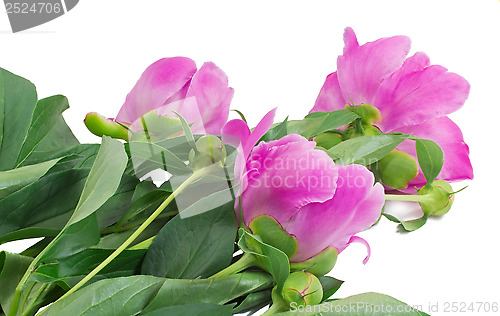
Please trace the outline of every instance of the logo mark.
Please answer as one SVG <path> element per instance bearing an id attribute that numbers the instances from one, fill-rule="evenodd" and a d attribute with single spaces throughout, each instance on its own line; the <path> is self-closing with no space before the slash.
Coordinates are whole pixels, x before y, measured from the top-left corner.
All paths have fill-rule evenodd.
<path id="1" fill-rule="evenodd" d="M 4 0 L 6 10 L 11 26 L 12 30 L 14 33 L 29 29 L 40 25 L 55 19 L 63 15 L 72 9 L 78 4 L 79 0 Z"/>

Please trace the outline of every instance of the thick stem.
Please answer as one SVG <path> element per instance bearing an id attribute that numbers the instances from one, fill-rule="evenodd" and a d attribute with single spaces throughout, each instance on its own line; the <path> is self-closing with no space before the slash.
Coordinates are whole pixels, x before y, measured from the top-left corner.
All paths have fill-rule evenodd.
<path id="1" fill-rule="evenodd" d="M 254 266 L 257 262 L 257 261 L 254 255 L 248 253 L 244 253 L 242 257 L 237 261 L 232 264 L 226 268 L 215 274 L 210 277 L 211 278 L 215 278 L 229 275 L 237 273 L 249 267 Z"/>
<path id="2" fill-rule="evenodd" d="M 398 195 L 386 194 L 385 197 L 386 200 L 399 201 L 419 202 L 422 202 L 428 199 L 428 196 L 422 195 Z"/>
<path id="3" fill-rule="evenodd" d="M 130 245 L 162 212 L 174 199 L 180 193 L 188 186 L 193 182 L 201 177 L 207 173 L 203 171 L 207 168 L 195 171 L 195 172 L 178 187 L 155 211 L 152 215 L 146 219 L 140 227 L 118 248 L 107 258 L 92 271 L 86 276 L 78 283 L 62 296 L 59 300 L 64 298 L 70 295 L 79 289 L 104 268 Z"/>
<path id="4" fill-rule="evenodd" d="M 278 303 L 273 302 L 273 303 L 268 310 L 265 311 L 261 316 L 271 315 L 285 311 L 289 310 L 288 309 L 288 307 L 283 305 L 282 304 L 278 302 Z"/>

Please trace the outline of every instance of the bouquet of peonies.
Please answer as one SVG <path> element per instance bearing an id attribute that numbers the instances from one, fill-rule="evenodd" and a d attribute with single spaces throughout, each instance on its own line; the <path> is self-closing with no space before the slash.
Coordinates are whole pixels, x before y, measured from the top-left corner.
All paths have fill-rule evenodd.
<path id="1" fill-rule="evenodd" d="M 79 144 L 61 115 L 68 107 L 68 100 L 61 94 L 39 100 L 33 83 L 0 68 L 0 243 L 37 237 L 39 241 L 19 254 L 0 252 L 0 315 L 227 315 L 257 311 L 270 304 L 264 314 L 297 315 L 421 315 L 425 314 L 385 294 L 366 293 L 340 299 L 333 296 L 343 282 L 328 275 L 342 251 L 352 243 L 362 243 L 368 249 L 364 264 L 370 259 L 369 243 L 356 235 L 384 218 L 397 223 L 408 232 L 422 227 L 430 216 L 441 216 L 451 209 L 455 193 L 448 182 L 473 178 L 472 168 L 460 129 L 446 115 L 463 106 L 471 87 L 465 79 L 431 62 L 423 52 L 407 58 L 411 41 L 405 36 L 386 37 L 360 46 L 352 29 L 346 28 L 344 54 L 337 59 L 337 71 L 328 76 L 310 113 L 303 119 L 274 123 L 275 109 L 269 111 L 252 130 L 239 110 L 241 118 L 227 122 L 233 91 L 224 72 L 210 61 L 198 69 L 190 58 L 178 57 L 161 59 L 145 69 L 114 120 L 92 112 L 84 120 L 89 131 L 103 138 L 101 144 Z M 423 213 L 419 219 L 404 221 L 383 212 L 387 200 L 418 202 Z"/>

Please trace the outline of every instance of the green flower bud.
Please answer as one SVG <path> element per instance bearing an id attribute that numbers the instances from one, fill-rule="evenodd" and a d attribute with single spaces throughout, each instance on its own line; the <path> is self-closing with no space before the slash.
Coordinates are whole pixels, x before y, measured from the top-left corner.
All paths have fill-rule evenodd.
<path id="1" fill-rule="evenodd" d="M 285 302 L 290 306 L 293 302 L 296 307 L 297 306 L 316 305 L 321 303 L 323 296 L 323 288 L 318 278 L 311 273 L 301 271 L 297 272 L 291 273 L 283 285 L 282 295 Z"/>
<path id="2" fill-rule="evenodd" d="M 340 143 L 342 140 L 341 136 L 339 134 L 333 133 L 325 132 L 314 137 L 314 141 L 316 142 L 317 146 L 319 146 L 326 149 L 329 149 Z"/>
<path id="3" fill-rule="evenodd" d="M 345 109 L 350 111 L 356 114 L 361 117 L 362 121 L 363 124 L 372 125 L 373 123 L 380 122 L 381 120 L 381 114 L 379 110 L 375 107 L 371 105 L 367 104 L 360 104 L 362 105 L 354 106 L 347 105 L 346 104 Z"/>
<path id="4" fill-rule="evenodd" d="M 122 139 L 128 141 L 129 137 L 128 129 L 121 124 L 107 118 L 95 112 L 91 112 L 86 115 L 84 122 L 89 131 L 95 135 L 101 137 L 105 135 L 114 138 L 118 139 Z"/>
<path id="5" fill-rule="evenodd" d="M 426 198 L 422 199 L 419 203 L 423 211 L 427 215 L 431 215 L 438 216 L 446 214 L 450 209 L 453 203 L 454 199 L 453 189 L 449 183 L 443 180 L 435 180 L 432 184 L 428 184 L 423 187 L 418 191 L 418 195 Z"/>
<path id="6" fill-rule="evenodd" d="M 407 188 L 409 182 L 415 178 L 418 172 L 418 168 L 416 160 L 407 153 L 397 150 L 393 150 L 385 157 L 378 161 L 377 168 L 380 177 L 383 183 L 388 186 L 395 189 L 402 189 Z"/>
<path id="7" fill-rule="evenodd" d="M 224 145 L 220 139 L 216 136 L 212 135 L 205 135 L 200 138 L 195 143 L 197 151 L 192 149 L 189 154 L 189 161 L 194 170 L 201 169 L 212 165 L 217 163 L 224 164 L 226 156 L 226 150 Z"/>
<path id="8" fill-rule="evenodd" d="M 305 261 L 301 262 L 291 262 L 290 265 L 291 270 L 300 270 L 308 272 L 313 274 L 317 276 L 322 276 L 330 272 L 336 264 L 338 253 L 337 249 L 330 247 L 324 250 L 315 256 Z"/>

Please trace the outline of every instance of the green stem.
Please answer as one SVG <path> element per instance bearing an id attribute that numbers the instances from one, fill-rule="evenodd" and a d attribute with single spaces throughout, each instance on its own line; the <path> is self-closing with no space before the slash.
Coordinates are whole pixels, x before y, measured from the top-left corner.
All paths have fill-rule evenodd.
<path id="1" fill-rule="evenodd" d="M 215 274 L 210 277 L 211 278 L 215 278 L 229 275 L 237 273 L 249 267 L 254 266 L 257 262 L 255 256 L 249 253 L 244 253 L 242 257 L 237 261 L 232 264 L 226 268 Z"/>
<path id="2" fill-rule="evenodd" d="M 191 176 L 187 179 L 155 210 L 132 235 L 118 248 L 107 258 L 92 271 L 87 275 L 78 283 L 62 296 L 59 300 L 60 300 L 70 295 L 79 289 L 104 268 L 130 245 L 161 213 L 174 199 L 180 193 L 188 186 L 193 182 L 201 177 L 206 174 L 205 168 L 194 172 Z"/>
<path id="3" fill-rule="evenodd" d="M 273 303 L 268 310 L 265 311 L 261 316 L 271 315 L 274 314 L 282 312 L 288 310 L 288 308 L 278 303 L 273 302 Z"/>
<path id="4" fill-rule="evenodd" d="M 398 195 L 386 194 L 385 197 L 386 200 L 399 201 L 419 202 L 422 202 L 428 199 L 428 196 L 424 195 Z"/>
<path id="5" fill-rule="evenodd" d="M 106 228 L 101 231 L 101 235 L 104 235 L 114 233 L 120 233 L 129 230 L 138 226 L 143 223 L 143 219 L 139 219 L 125 224 L 119 224 L 109 227 Z M 178 214 L 177 210 L 169 212 L 167 212 L 162 214 L 155 219 L 159 219 L 174 216 Z"/>

